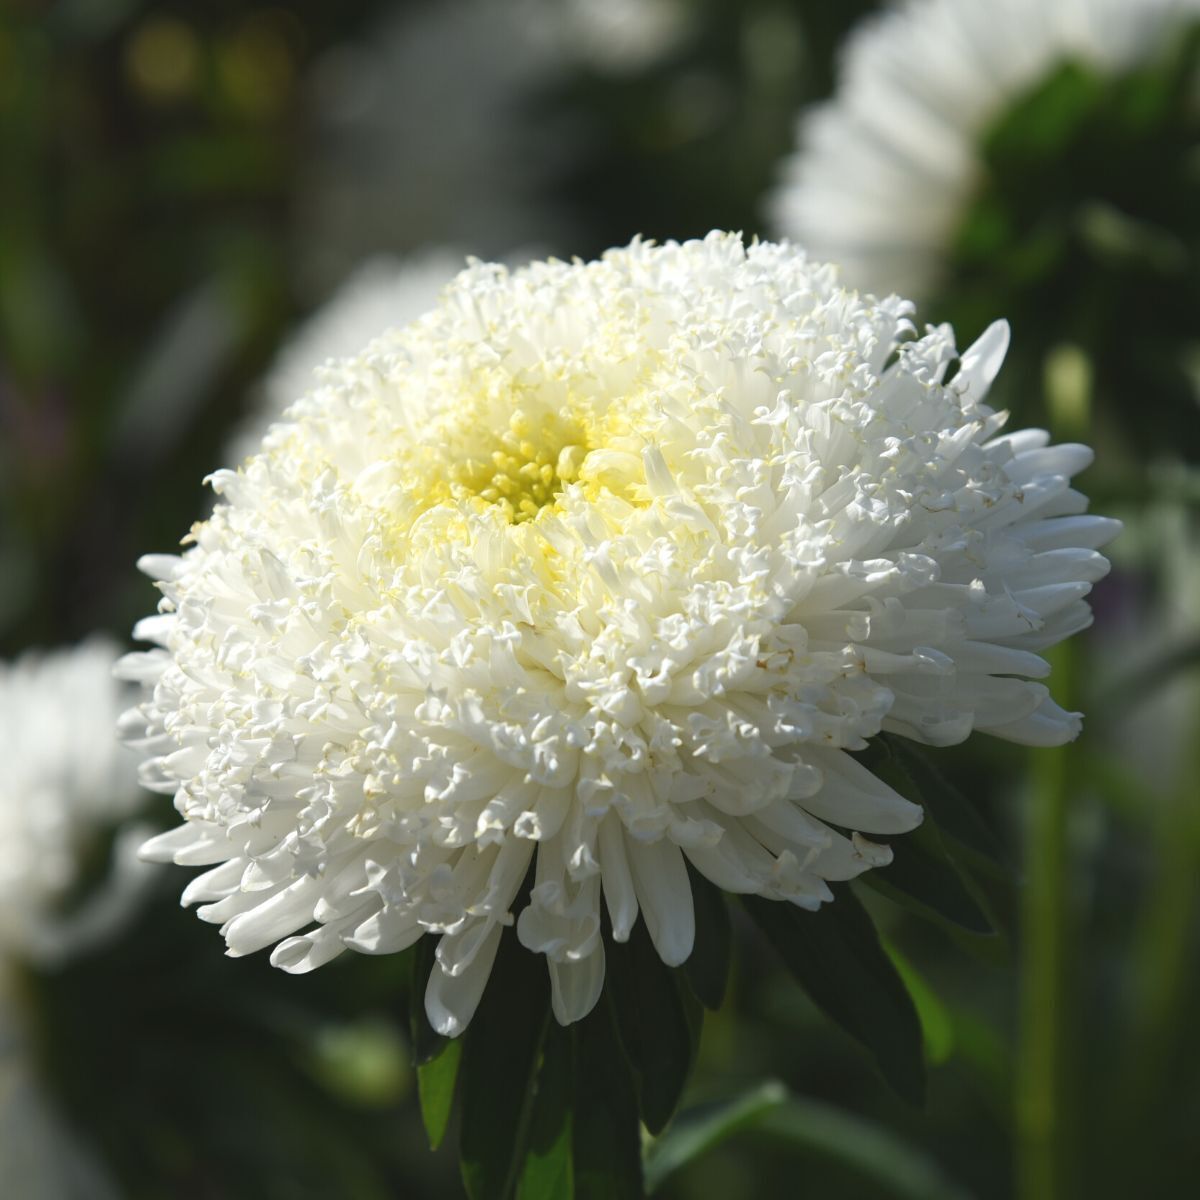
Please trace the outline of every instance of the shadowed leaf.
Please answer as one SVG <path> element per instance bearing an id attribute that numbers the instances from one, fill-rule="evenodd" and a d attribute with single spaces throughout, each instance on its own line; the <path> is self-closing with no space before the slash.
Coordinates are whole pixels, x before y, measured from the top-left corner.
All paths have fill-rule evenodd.
<path id="1" fill-rule="evenodd" d="M 925 1081 L 921 1025 L 912 1001 L 896 969 L 881 946 L 876 930 L 862 905 L 847 887 L 834 885 L 835 899 L 810 913 L 789 904 L 753 896 L 742 898 L 747 911 L 816 1006 L 869 1050 L 885 1078 L 902 1098 L 917 1104 L 923 1101 Z"/>

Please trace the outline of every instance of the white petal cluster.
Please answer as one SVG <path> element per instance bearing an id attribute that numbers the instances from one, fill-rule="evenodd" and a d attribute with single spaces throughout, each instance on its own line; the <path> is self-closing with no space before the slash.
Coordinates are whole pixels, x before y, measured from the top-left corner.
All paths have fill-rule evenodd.
<path id="1" fill-rule="evenodd" d="M 226 450 L 225 461 L 239 463 L 257 451 L 270 425 L 281 416 L 290 404 L 310 388 L 315 370 L 328 360 L 356 354 L 368 341 L 396 325 L 408 323 L 433 306 L 440 291 L 464 265 L 464 256 L 447 248 L 435 248 L 405 261 L 384 254 L 373 257 L 354 270 L 328 301 L 295 331 L 279 352 L 262 385 L 258 411 L 237 431 Z"/>
<path id="2" fill-rule="evenodd" d="M 919 297 L 930 293 L 964 212 L 981 181 L 980 139 L 989 126 L 1059 65 L 1071 59 L 1110 73 L 1142 61 L 1186 20 L 1200 18 L 1200 0 L 908 0 L 858 25 L 844 48 L 837 94 L 799 120 L 799 149 L 784 165 L 782 182 L 771 201 L 775 230 L 806 245 L 812 254 L 839 262 L 849 285 Z"/>
<path id="3" fill-rule="evenodd" d="M 159 646 L 124 662 L 148 698 L 128 720 L 148 751 L 143 783 L 173 797 L 185 822 L 147 846 L 148 855 L 209 868 L 184 891 L 239 956 L 276 943 L 271 961 L 290 972 L 313 969 L 346 949 L 397 952 L 427 933 L 440 938 L 425 1005 L 435 1028 L 456 1034 L 474 1013 L 505 925 L 548 961 L 556 1016 L 565 1024 L 588 1013 L 605 973 L 601 905 L 619 942 L 641 913 L 662 960 L 678 965 L 693 949 L 694 915 L 687 864 L 725 889 L 817 908 L 836 882 L 891 860 L 882 838 L 914 828 L 922 815 L 852 756 L 883 729 L 942 746 L 980 729 L 1019 742 L 1052 745 L 1075 736 L 1079 721 L 1050 700 L 1040 651 L 1090 623 L 1086 594 L 1108 565 L 1095 549 L 1115 532 L 1068 483 L 1091 453 L 1034 431 L 1005 436 L 983 397 L 1006 349 L 1007 327 L 995 325 L 941 383 L 957 354 L 948 326 L 913 340 L 907 301 L 856 296 L 797 249 L 718 233 L 686 245 L 634 243 L 590 263 L 545 261 L 514 272 L 478 263 L 458 276 L 434 311 L 326 370 L 243 469 L 213 477 L 221 501 L 184 554 L 142 560 L 164 597 L 136 635 Z M 519 913 L 514 902 L 532 866 L 532 891 Z"/>
<path id="4" fill-rule="evenodd" d="M 125 816 L 139 802 L 135 755 L 117 741 L 113 727 L 123 709 L 133 700 L 132 690 L 119 685 L 112 675 L 119 648 L 97 637 L 77 646 L 24 657 L 0 666 L 0 956 L 50 954 L 59 943 L 62 931 L 57 906 L 78 879 L 80 853 L 88 838 L 107 823 Z"/>

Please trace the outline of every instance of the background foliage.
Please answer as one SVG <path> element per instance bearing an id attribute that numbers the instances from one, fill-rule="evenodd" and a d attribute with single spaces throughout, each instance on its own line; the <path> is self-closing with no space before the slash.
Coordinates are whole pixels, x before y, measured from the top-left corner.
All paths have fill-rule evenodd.
<path id="1" fill-rule="evenodd" d="M 602 54 L 583 32 L 555 33 L 550 0 L 258 4 L 8 0 L 0 9 L 0 651 L 6 656 L 105 629 L 122 638 L 153 597 L 131 566 L 139 552 L 170 549 L 209 503 L 201 487 L 285 333 L 366 253 L 450 243 L 488 256 L 540 251 L 588 256 L 634 235 L 686 238 L 720 226 L 766 233 L 761 207 L 801 107 L 832 87 L 837 43 L 871 3 L 681 0 L 679 29 L 658 54 Z M 1097 625 L 1055 663 L 1068 701 L 1090 718 L 1077 745 L 1032 756 L 982 738 L 933 759 L 978 815 L 955 849 L 977 883 L 913 899 L 932 877 L 919 860 L 858 890 L 917 1006 L 929 1079 L 924 1108 L 906 1105 L 852 1039 L 826 1023 L 739 905 L 732 908 L 734 968 L 723 1007 L 707 1017 L 680 1116 L 646 1155 L 648 1181 L 676 1199 L 808 1195 L 922 1197 L 1189 1194 L 1200 1165 L 1200 1036 L 1191 1017 L 1200 1001 L 1200 805 L 1196 805 L 1200 576 L 1197 566 L 1200 188 L 1195 37 L 1115 82 L 1065 64 L 989 133 L 990 182 L 965 216 L 944 286 L 922 315 L 956 321 L 962 345 L 996 314 L 1013 321 L 1015 350 L 999 385 L 1017 424 L 1036 422 L 1100 448 L 1083 484 L 1099 510 L 1126 518 L 1114 574 L 1095 591 Z M 27 975 L 40 1067 L 63 1114 L 129 1198 L 455 1196 L 461 1188 L 454 1152 L 427 1150 L 407 1027 L 412 956 L 347 957 L 304 979 L 273 972 L 262 958 L 227 963 L 215 934 L 176 906 L 182 876 L 172 872 L 123 939 L 63 968 Z M 448 1141 L 479 1136 L 469 1093 L 449 1117 Z M 604 1059 L 590 1031 L 573 1057 L 602 1073 Z M 421 1069 L 426 1113 L 438 1110 L 437 1077 Z M 534 1113 L 539 1147 L 554 1146 L 554 1121 Z"/>

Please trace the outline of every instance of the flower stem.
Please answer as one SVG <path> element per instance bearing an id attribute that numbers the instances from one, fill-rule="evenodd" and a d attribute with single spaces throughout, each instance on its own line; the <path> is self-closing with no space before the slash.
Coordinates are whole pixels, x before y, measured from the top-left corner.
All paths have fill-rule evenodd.
<path id="1" fill-rule="evenodd" d="M 1069 1004 L 1071 930 L 1069 805 L 1074 746 L 1035 751 L 1025 835 L 1025 882 L 1021 914 L 1020 998 L 1015 1090 L 1017 1196 L 1022 1200 L 1060 1200 L 1066 1194 L 1068 1149 L 1065 1045 Z M 1044 365 L 1044 386 L 1052 429 L 1060 439 L 1085 435 L 1089 422 L 1092 364 L 1078 347 L 1063 344 L 1049 354 Z M 1067 708 L 1072 708 L 1074 647 L 1063 643 L 1045 656 L 1051 661 L 1056 699 Z"/>
<path id="2" fill-rule="evenodd" d="M 1059 1200 L 1064 1191 L 1064 1023 L 1067 1010 L 1068 962 L 1070 944 L 1068 810 L 1071 750 L 1064 747 L 1036 752 L 1026 833 L 1025 880 L 1022 909 L 1021 980 L 1018 1053 L 1016 1066 L 1017 1194 L 1022 1200 Z M 1055 656 L 1054 671 L 1060 693 L 1067 691 L 1069 668 L 1067 647 L 1061 647 Z"/>
<path id="3" fill-rule="evenodd" d="M 1197 899 L 1200 894 L 1200 810 L 1195 803 L 1194 783 L 1200 763 L 1200 739 L 1192 739 L 1167 800 L 1157 815 L 1152 846 L 1153 865 L 1134 943 L 1131 989 L 1132 999 L 1124 1089 L 1129 1112 L 1153 1113 L 1161 1079 L 1168 1073 L 1173 1040 L 1183 1022 L 1189 952 L 1196 925 Z M 1188 708 L 1196 711 L 1195 684 Z"/>

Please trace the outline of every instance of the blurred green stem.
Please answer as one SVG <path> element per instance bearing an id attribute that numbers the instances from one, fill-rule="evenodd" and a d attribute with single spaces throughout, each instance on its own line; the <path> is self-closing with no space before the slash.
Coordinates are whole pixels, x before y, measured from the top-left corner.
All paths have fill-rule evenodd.
<path id="1" fill-rule="evenodd" d="M 1191 968 L 1190 946 L 1200 894 L 1200 808 L 1195 801 L 1195 781 L 1200 762 L 1200 738 L 1192 738 L 1178 770 L 1178 778 L 1167 801 L 1158 812 L 1154 832 L 1152 870 L 1134 944 L 1135 967 L 1132 973 L 1132 999 L 1124 1091 L 1129 1112 L 1151 1112 L 1179 1030 L 1186 972 Z M 1188 711 L 1197 712 L 1196 694 L 1192 694 Z"/>
<path id="2" fill-rule="evenodd" d="M 1071 752 L 1070 747 L 1035 751 L 1029 809 L 1026 827 L 1025 876 L 1022 911 L 1020 1015 L 1016 1069 L 1017 1193 L 1021 1200 L 1057 1200 L 1064 1195 L 1064 1018 L 1067 1010 L 1068 952 L 1070 943 L 1068 813 Z M 1070 648 L 1064 646 L 1051 656 L 1059 699 L 1068 699 L 1070 691 Z"/>
<path id="3" fill-rule="evenodd" d="M 1020 1004 L 1015 1090 L 1017 1196 L 1022 1200 L 1061 1200 L 1069 1184 L 1066 1079 L 1065 1067 L 1071 936 L 1071 872 L 1068 807 L 1075 748 L 1068 746 L 1034 751 L 1024 860 L 1025 882 L 1021 919 Z M 1044 385 L 1052 429 L 1057 439 L 1087 438 L 1093 369 L 1084 351 L 1066 343 L 1051 350 L 1044 365 Z M 1056 698 L 1068 709 L 1072 706 L 1076 647 L 1063 643 L 1045 656 L 1051 661 Z"/>

